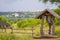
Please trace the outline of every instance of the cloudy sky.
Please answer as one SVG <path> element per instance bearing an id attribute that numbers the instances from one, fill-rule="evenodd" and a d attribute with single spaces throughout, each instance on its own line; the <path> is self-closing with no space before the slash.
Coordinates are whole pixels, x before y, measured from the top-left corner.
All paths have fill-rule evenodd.
<path id="1" fill-rule="evenodd" d="M 45 4 L 41 2 L 40 2 L 37 0 L 0 0 L 0 12 L 3 11 L 25 11 L 38 10 L 42 10 L 48 7 L 48 8 L 53 9 L 51 8 L 56 8 L 56 5 L 54 4 L 51 5 L 49 2 Z"/>

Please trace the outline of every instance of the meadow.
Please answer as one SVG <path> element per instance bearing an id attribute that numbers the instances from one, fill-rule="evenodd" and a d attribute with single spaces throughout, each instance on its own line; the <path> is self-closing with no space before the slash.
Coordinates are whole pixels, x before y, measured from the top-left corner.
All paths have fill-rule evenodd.
<path id="1" fill-rule="evenodd" d="M 56 36 L 58 36 L 58 38 L 35 39 L 33 37 L 31 34 L 17 34 L 17 33 L 10 34 L 10 33 L 0 33 L 0 40 L 60 40 L 60 26 L 57 26 L 55 27 L 55 34 L 56 34 Z M 39 29 L 40 30 L 39 27 L 35 27 L 34 33 L 35 33 L 34 36 L 40 35 Z M 9 32 L 9 31 L 6 31 Z M 8 30 L 8 29 L 7 29 Z"/>

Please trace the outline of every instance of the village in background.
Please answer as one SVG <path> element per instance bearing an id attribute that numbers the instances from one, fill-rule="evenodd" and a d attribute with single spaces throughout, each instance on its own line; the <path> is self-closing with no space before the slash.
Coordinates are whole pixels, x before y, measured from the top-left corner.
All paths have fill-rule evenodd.
<path id="1" fill-rule="evenodd" d="M 41 11 L 28 11 L 26 12 L 0 12 L 0 16 L 7 17 L 5 18 L 12 19 L 20 19 L 31 18 L 35 18 L 37 14 L 38 15 L 40 12 Z"/>

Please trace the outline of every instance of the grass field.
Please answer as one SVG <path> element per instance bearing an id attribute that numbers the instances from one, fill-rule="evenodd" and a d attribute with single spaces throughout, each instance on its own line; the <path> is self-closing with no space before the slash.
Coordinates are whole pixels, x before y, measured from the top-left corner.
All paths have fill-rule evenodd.
<path id="1" fill-rule="evenodd" d="M 56 34 L 59 38 L 56 38 L 52 39 L 54 38 L 47 39 L 49 38 L 43 39 L 34 39 L 32 35 L 30 34 L 21 34 L 13 33 L 15 34 L 5 33 L 0 33 L 0 40 L 60 40 L 60 30 L 60 26 L 56 26 L 55 29 L 56 29 L 55 32 Z M 36 27 L 34 31 L 35 35 L 34 33 L 34 36 L 40 35 L 39 29 L 40 30 L 39 28 L 41 27 Z M 7 32 L 9 32 L 11 31 L 7 29 Z M 1 30 L 0 29 L 0 31 L 1 31 Z M 18 29 L 18 31 L 19 31 L 19 30 Z M 25 30 L 25 32 L 26 32 L 26 31 Z M 27 30 L 27 32 L 28 32 L 28 31 Z"/>

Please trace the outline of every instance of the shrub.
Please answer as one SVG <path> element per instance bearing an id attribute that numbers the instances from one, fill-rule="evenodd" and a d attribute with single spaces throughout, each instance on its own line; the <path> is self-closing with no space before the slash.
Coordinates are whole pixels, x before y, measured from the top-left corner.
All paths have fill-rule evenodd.
<path id="1" fill-rule="evenodd" d="M 21 26 L 21 28 L 28 27 L 32 27 L 33 25 L 33 27 L 40 24 L 40 19 L 37 19 L 29 18 L 27 19 L 22 20 L 18 22 L 17 21 L 17 25 L 20 29 Z"/>
<path id="2" fill-rule="evenodd" d="M 60 25 L 60 19 L 55 19 L 56 25 Z"/>

